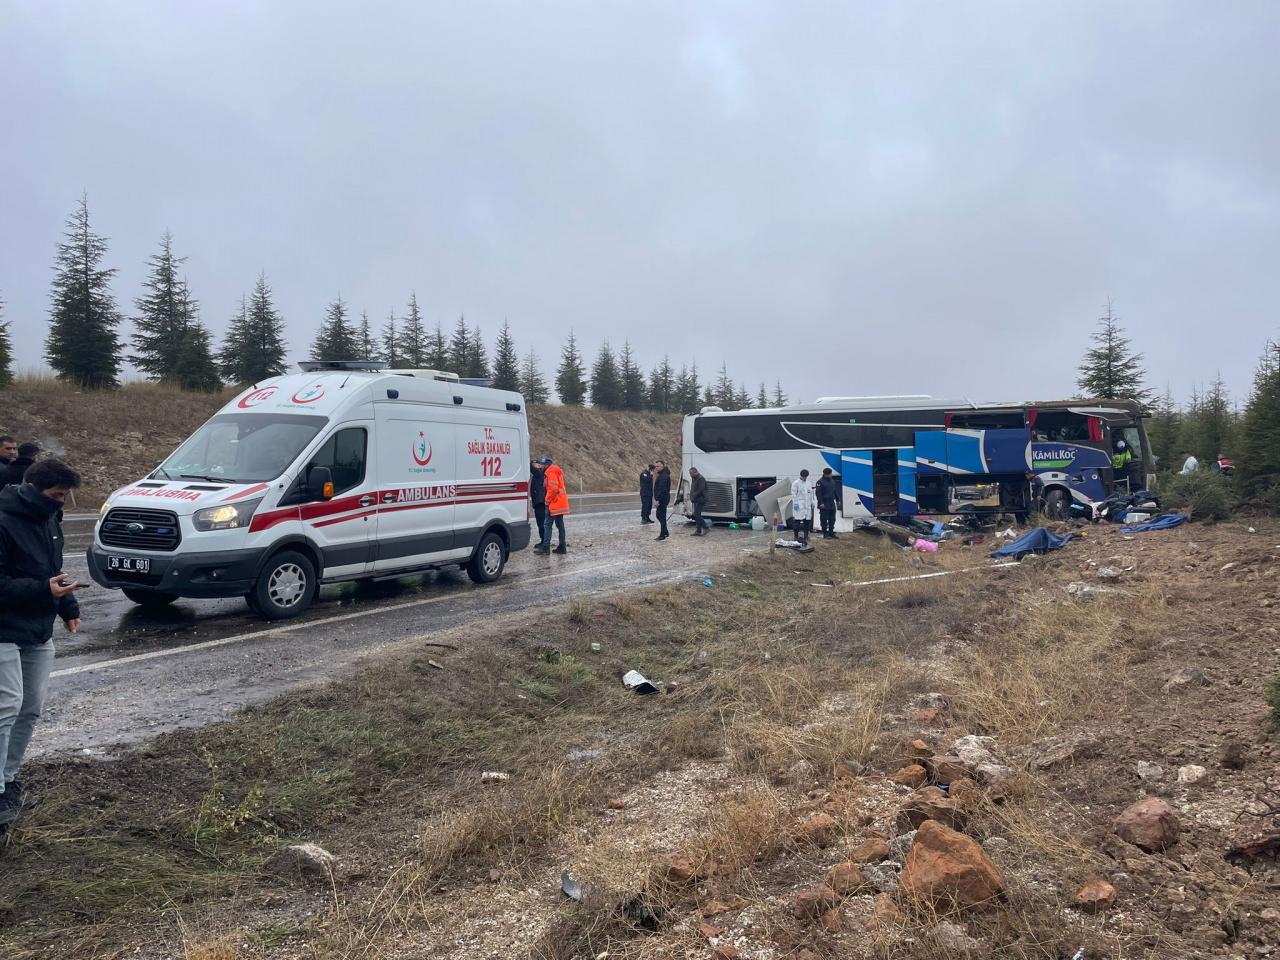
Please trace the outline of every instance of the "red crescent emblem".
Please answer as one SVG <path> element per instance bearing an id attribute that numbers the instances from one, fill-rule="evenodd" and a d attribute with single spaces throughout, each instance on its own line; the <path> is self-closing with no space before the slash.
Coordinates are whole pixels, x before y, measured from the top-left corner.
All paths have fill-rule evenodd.
<path id="1" fill-rule="evenodd" d="M 242 409 L 248 409 L 264 401 L 272 396 L 276 391 L 276 387 L 270 387 L 251 391 L 238 401 L 237 406 Z"/>
<path id="2" fill-rule="evenodd" d="M 411 448 L 411 454 L 415 463 L 420 466 L 427 466 L 431 461 L 433 454 L 433 449 L 429 441 L 426 440 L 424 433 L 420 431 L 418 441 Z M 426 448 L 425 460 L 419 456 L 419 450 Z"/>

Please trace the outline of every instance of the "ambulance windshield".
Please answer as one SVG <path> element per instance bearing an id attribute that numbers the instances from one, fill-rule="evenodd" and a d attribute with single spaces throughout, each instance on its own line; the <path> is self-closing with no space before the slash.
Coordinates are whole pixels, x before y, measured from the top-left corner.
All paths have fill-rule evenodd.
<path id="1" fill-rule="evenodd" d="M 328 421 L 326 417 L 250 413 L 217 415 L 205 424 L 159 467 L 156 474 L 159 478 L 172 480 L 189 479 L 230 483 L 264 482 L 278 478 L 316 436 Z"/>

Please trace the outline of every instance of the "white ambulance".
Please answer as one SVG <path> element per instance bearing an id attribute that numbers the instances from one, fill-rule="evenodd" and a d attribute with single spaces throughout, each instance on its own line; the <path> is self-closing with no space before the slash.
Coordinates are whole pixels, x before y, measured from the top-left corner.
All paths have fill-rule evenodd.
<path id="1" fill-rule="evenodd" d="M 377 362 L 315 362 L 299 364 L 303 372 L 257 383 L 226 405 L 148 476 L 113 493 L 102 508 L 88 557 L 92 579 L 144 606 L 164 606 L 179 597 L 244 597 L 252 609 L 273 620 L 301 615 L 316 598 L 320 585 L 359 579 L 389 579 L 451 565 L 463 567 L 477 584 L 499 578 L 511 551 L 527 548 L 530 540 L 528 427 L 521 395 L 460 382 L 456 375 L 427 370 L 387 370 Z"/>

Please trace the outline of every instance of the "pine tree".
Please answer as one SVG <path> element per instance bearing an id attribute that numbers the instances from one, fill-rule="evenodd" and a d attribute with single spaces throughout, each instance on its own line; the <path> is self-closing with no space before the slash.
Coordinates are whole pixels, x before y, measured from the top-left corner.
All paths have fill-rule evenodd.
<path id="1" fill-rule="evenodd" d="M 1157 469 L 1168 469 L 1176 463 L 1181 429 L 1182 414 L 1174 399 L 1170 389 L 1166 385 L 1166 391 L 1156 402 L 1151 418 L 1147 422 L 1148 439 L 1155 457 Z"/>
<path id="2" fill-rule="evenodd" d="M 11 386 L 14 380 L 13 371 L 13 362 L 12 343 L 8 320 L 3 320 L 4 302 L 0 297 L 0 389 Z"/>
<path id="3" fill-rule="evenodd" d="M 738 389 L 735 399 L 735 409 L 743 410 L 752 408 L 752 399 L 750 394 L 745 385 L 740 383 Z"/>
<path id="4" fill-rule="evenodd" d="M 370 361 L 377 359 L 377 348 L 372 333 L 367 311 L 362 310 L 360 323 L 357 332 L 356 342 L 358 355 L 357 359 Z"/>
<path id="5" fill-rule="evenodd" d="M 121 317 L 110 291 L 110 282 L 116 270 L 99 266 L 106 253 L 106 240 L 91 231 L 86 194 L 67 221 L 63 241 L 58 244 L 55 262 L 55 276 L 51 289 L 50 327 L 46 342 L 46 359 L 60 378 L 88 388 L 117 387 L 122 352 L 116 331 Z"/>
<path id="6" fill-rule="evenodd" d="M 620 409 L 622 405 L 622 385 L 616 360 L 611 350 L 609 342 L 605 340 L 602 344 L 592 368 L 591 388 L 591 403 L 593 407 L 610 410 Z"/>
<path id="7" fill-rule="evenodd" d="M 630 411 L 640 411 L 644 409 L 646 387 L 643 373 L 635 361 L 629 341 L 624 340 L 624 347 L 619 358 L 619 371 L 621 382 L 621 408 Z"/>
<path id="8" fill-rule="evenodd" d="M 420 309 L 416 299 L 416 292 L 412 290 L 405 318 L 401 328 L 399 354 L 406 369 L 432 368 L 428 361 L 426 337 Z M 435 369 L 445 369 L 441 366 Z"/>
<path id="9" fill-rule="evenodd" d="M 583 406 L 586 398 L 587 386 L 584 377 L 583 360 L 577 347 L 575 335 L 571 329 L 565 346 L 562 351 L 561 361 L 557 371 L 556 380 L 557 392 L 562 404 L 572 406 Z"/>
<path id="10" fill-rule="evenodd" d="M 1179 452 L 1191 452 L 1204 464 L 1215 462 L 1219 455 L 1225 453 L 1230 445 L 1234 418 L 1226 387 L 1219 374 L 1206 392 L 1201 394 L 1193 390 L 1190 404 L 1181 426 Z"/>
<path id="11" fill-rule="evenodd" d="M 179 273 L 180 268 L 187 258 L 175 256 L 172 247 L 172 235 L 167 231 L 161 238 L 159 250 L 148 259 L 149 274 L 144 283 L 144 294 L 135 301 L 138 313 L 134 320 L 133 346 L 135 353 L 129 357 L 130 361 L 153 381 L 176 382 L 179 358 L 186 348 L 188 335 L 195 321 L 196 304 Z"/>
<path id="12" fill-rule="evenodd" d="M 470 340 L 470 348 L 467 368 L 469 377 L 482 379 L 490 377 L 490 369 L 485 344 L 478 322 L 473 328 Z"/>
<path id="13" fill-rule="evenodd" d="M 773 397 L 773 406 L 780 408 L 786 406 L 788 399 L 783 392 L 779 378 L 775 384 L 775 389 Z"/>
<path id="14" fill-rule="evenodd" d="M 1280 341 L 1269 341 L 1255 373 L 1252 391 L 1246 406 L 1239 433 L 1237 469 L 1246 492 L 1252 495 L 1269 494 L 1274 508 L 1277 504 L 1275 491 L 1280 490 Z"/>
<path id="15" fill-rule="evenodd" d="M 1079 368 L 1078 386 L 1084 397 L 1095 399 L 1130 399 L 1145 401 L 1150 392 L 1143 387 L 1145 372 L 1141 364 L 1142 355 L 1131 352 L 1129 339 L 1125 337 L 1108 300 L 1106 315 L 1099 319 L 1097 331 L 1092 335 L 1093 347 L 1088 350 Z"/>
<path id="16" fill-rule="evenodd" d="M 497 389 L 516 391 L 520 389 L 520 361 L 510 329 L 508 321 L 504 320 L 495 347 L 495 357 L 493 367 L 492 386 Z"/>
<path id="17" fill-rule="evenodd" d="M 712 403 L 721 407 L 726 410 L 733 410 L 736 400 L 736 393 L 732 382 L 727 372 L 727 364 L 722 363 L 722 367 L 717 378 L 712 394 L 714 398 Z"/>
<path id="18" fill-rule="evenodd" d="M 460 316 L 449 342 L 448 351 L 448 365 L 445 369 L 451 370 L 460 377 L 468 377 L 474 353 L 471 341 L 471 333 L 465 322 L 465 316 Z"/>
<path id="19" fill-rule="evenodd" d="M 448 343 L 439 320 L 426 341 L 426 363 L 429 368 L 447 372 L 450 368 Z"/>
<path id="20" fill-rule="evenodd" d="M 650 374 L 646 399 L 648 408 L 659 413 L 668 413 L 678 408 L 676 383 L 669 357 L 664 355 L 663 360 Z"/>
<path id="21" fill-rule="evenodd" d="M 274 308 L 271 291 L 263 271 L 259 277 L 248 301 L 242 296 L 239 312 L 233 319 L 224 340 L 219 359 L 223 374 L 227 380 L 234 384 L 254 383 L 283 374 L 286 370 L 285 355 L 284 322 Z"/>
<path id="22" fill-rule="evenodd" d="M 702 406 L 714 406 L 718 405 L 716 396 L 711 385 L 707 384 L 704 388 L 701 400 Z"/>
<path id="23" fill-rule="evenodd" d="M 531 348 L 521 368 L 520 376 L 519 389 L 527 404 L 546 404 L 549 399 L 549 391 L 545 380 L 539 368 L 537 357 L 533 349 Z"/>
<path id="24" fill-rule="evenodd" d="M 179 349 L 170 379 L 177 383 L 185 390 L 205 392 L 216 392 L 224 386 L 214 354 L 209 330 L 198 319 L 194 319 L 188 330 L 183 344 Z M 195 308 L 193 303 L 188 308 L 194 318 Z"/>
<path id="25" fill-rule="evenodd" d="M 764 382 L 761 382 L 755 399 L 755 408 L 762 409 L 768 408 L 770 404 L 769 399 Z"/>
<path id="26" fill-rule="evenodd" d="M 381 332 L 379 359 L 383 360 L 390 369 L 399 369 L 403 367 L 403 358 L 401 353 L 400 336 L 396 326 L 396 318 L 393 310 L 391 310 Z"/>
<path id="27" fill-rule="evenodd" d="M 687 415 L 697 413 L 702 403 L 701 390 L 696 362 L 690 367 L 682 366 L 680 373 L 676 381 L 677 412 Z"/>
<path id="28" fill-rule="evenodd" d="M 347 319 L 347 307 L 340 295 L 327 306 L 325 318 L 311 350 L 311 359 L 321 361 L 352 360 L 359 350 L 357 333 Z"/>

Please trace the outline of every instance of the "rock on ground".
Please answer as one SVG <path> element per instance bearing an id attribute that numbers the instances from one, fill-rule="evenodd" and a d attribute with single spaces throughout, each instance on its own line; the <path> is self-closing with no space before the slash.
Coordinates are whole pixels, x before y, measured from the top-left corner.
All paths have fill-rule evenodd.
<path id="1" fill-rule="evenodd" d="M 976 841 L 934 820 L 926 820 L 918 829 L 900 879 L 901 889 L 904 895 L 933 903 L 953 904 L 962 908 L 974 908 L 989 905 L 1005 893 L 1004 879 Z"/>
<path id="2" fill-rule="evenodd" d="M 1115 832 L 1123 839 L 1149 852 L 1159 852 L 1176 843 L 1180 834 L 1180 824 L 1177 816 L 1168 803 L 1158 798 L 1147 798 L 1131 805 L 1122 812 L 1115 822 Z"/>
<path id="3" fill-rule="evenodd" d="M 329 880 L 337 866 L 337 857 L 323 848 L 313 843 L 304 843 L 287 846 L 277 851 L 267 862 L 265 870 L 287 879 L 322 880 Z"/>

